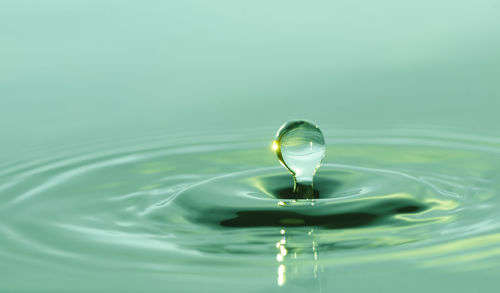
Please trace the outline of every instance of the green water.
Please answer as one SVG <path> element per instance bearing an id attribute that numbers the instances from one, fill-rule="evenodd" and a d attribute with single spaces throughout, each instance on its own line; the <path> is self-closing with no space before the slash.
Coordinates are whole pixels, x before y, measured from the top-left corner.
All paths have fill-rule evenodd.
<path id="1" fill-rule="evenodd" d="M 95 145 L 64 151 L 22 164 L 13 164 L 2 167 L 2 242 L 3 287 L 7 291 L 51 291 L 70 287 L 75 291 L 133 291 L 146 289 L 152 291 L 195 291 L 204 288 L 216 291 L 290 290 L 327 290 L 378 287 L 396 291 L 403 290 L 407 282 L 415 282 L 413 291 L 441 289 L 467 292 L 473 286 L 489 290 L 498 273 L 500 233 L 498 206 L 500 140 L 438 132 L 431 133 L 414 130 L 330 132 L 326 137 L 328 155 L 316 175 L 315 188 L 318 198 L 313 200 L 290 200 L 293 189 L 291 175 L 279 165 L 264 130 L 246 131 L 244 136 L 234 134 L 174 136 L 150 136 L 116 142 L 106 141 Z M 367 284 L 356 284 L 357 278 L 365 280 Z M 21 283 L 20 279 L 30 279 L 31 283 Z M 431 281 L 420 284 L 420 278 Z"/>
<path id="2" fill-rule="evenodd" d="M 495 0 L 461 1 L 315 1 L 133 1 L 6 1 L 0 4 L 0 292 L 492 292 L 496 292 L 500 260 L 500 171 L 500 137 L 498 110 L 500 106 L 500 1 Z M 314 200 L 298 201 L 289 198 L 293 190 L 293 178 L 278 162 L 271 146 L 277 127 L 292 119 L 310 119 L 321 126 L 326 141 L 326 156 L 314 179 Z"/>

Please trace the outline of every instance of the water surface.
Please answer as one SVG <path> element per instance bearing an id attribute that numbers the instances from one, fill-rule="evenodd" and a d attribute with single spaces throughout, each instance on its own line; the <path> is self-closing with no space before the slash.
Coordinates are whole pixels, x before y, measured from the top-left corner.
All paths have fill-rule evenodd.
<path id="1" fill-rule="evenodd" d="M 388 292 L 404 290 L 418 292 L 439 286 L 441 292 L 470 292 L 472 284 L 482 292 L 491 291 L 491 283 L 485 282 L 498 274 L 500 261 L 499 188 L 500 139 L 440 131 L 412 129 L 371 131 L 331 130 L 326 133 L 327 156 L 315 178 L 315 200 L 293 200 L 293 179 L 280 165 L 270 147 L 273 131 L 264 129 L 254 131 L 172 136 L 154 135 L 96 142 L 80 146 L 61 147 L 57 152 L 47 149 L 46 155 L 25 161 L 15 158 L 2 164 L 0 173 L 1 229 L 0 253 L 4 288 L 22 291 L 53 290 L 70 287 L 74 292 L 118 290 L 126 293 L 144 289 L 149 291 L 186 292 L 207 288 L 222 291 L 304 291 L 329 292 L 344 288 L 364 288 L 373 282 L 384 282 Z M 357 284 L 352 280 L 363 278 L 367 284 Z M 20 276 L 33 282 L 19 284 Z M 415 287 L 404 289 L 408 283 Z"/>

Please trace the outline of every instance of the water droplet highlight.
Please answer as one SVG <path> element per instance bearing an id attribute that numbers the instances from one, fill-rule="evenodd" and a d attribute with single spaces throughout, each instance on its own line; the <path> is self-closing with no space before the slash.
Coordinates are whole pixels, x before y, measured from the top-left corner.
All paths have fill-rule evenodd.
<path id="1" fill-rule="evenodd" d="M 310 122 L 302 120 L 286 122 L 277 132 L 275 141 L 273 143 L 272 148 L 277 154 L 279 160 L 284 167 L 293 175 L 294 181 L 294 197 L 310 199 L 314 197 L 313 181 L 313 177 L 325 155 L 325 143 L 323 135 L 318 126 Z"/>

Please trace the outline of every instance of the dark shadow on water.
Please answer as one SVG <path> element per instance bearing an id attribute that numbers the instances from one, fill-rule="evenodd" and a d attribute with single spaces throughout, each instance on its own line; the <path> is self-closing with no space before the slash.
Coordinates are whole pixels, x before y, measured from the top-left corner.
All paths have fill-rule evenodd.
<path id="1" fill-rule="evenodd" d="M 242 211 L 237 213 L 237 217 L 221 221 L 219 225 L 227 227 L 248 227 L 271 226 L 287 227 L 306 226 L 320 226 L 325 228 L 334 229 L 351 228 L 369 225 L 374 222 L 378 218 L 376 214 L 366 213 L 349 213 L 325 215 L 320 215 L 316 216 L 306 215 L 294 212 L 282 211 Z"/>
<path id="2" fill-rule="evenodd" d="M 238 228 L 251 227 L 301 227 L 305 226 L 318 227 L 329 229 L 336 229 L 357 228 L 376 225 L 383 223 L 396 226 L 401 225 L 408 225 L 412 223 L 393 216 L 397 215 L 417 213 L 427 210 L 430 206 L 414 199 L 404 198 L 379 199 L 375 200 L 368 200 L 362 204 L 357 203 L 335 204 L 328 207 L 331 212 L 326 214 L 324 213 L 325 209 L 321 211 L 313 207 L 306 213 L 290 210 L 283 208 L 255 210 L 244 210 L 232 211 L 228 209 L 212 210 L 206 210 L 199 214 L 197 218 L 191 220 L 200 223 L 217 226 Z M 318 212 L 318 214 L 310 214 L 314 212 Z"/>

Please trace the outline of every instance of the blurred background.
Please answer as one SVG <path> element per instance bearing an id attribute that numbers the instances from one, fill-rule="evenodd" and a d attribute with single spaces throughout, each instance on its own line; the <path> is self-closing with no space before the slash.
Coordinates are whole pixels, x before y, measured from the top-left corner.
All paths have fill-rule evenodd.
<path id="1" fill-rule="evenodd" d="M 350 128 L 394 128 L 411 126 L 449 128 L 470 133 L 498 133 L 500 100 L 500 0 L 459 1 L 445 0 L 404 1 L 394 0 L 368 1 L 283 1 L 269 0 L 245 1 L 231 0 L 205 1 L 181 0 L 158 1 L 46 0 L 42 1 L 4 0 L 0 4 L 0 134 L 2 139 L 0 156 L 21 155 L 23 149 L 36 149 L 40 144 L 85 143 L 90 139 L 155 132 L 176 133 L 227 131 L 236 132 L 240 129 L 266 127 L 278 128 L 284 121 L 295 118 L 307 118 L 327 127 Z"/>

